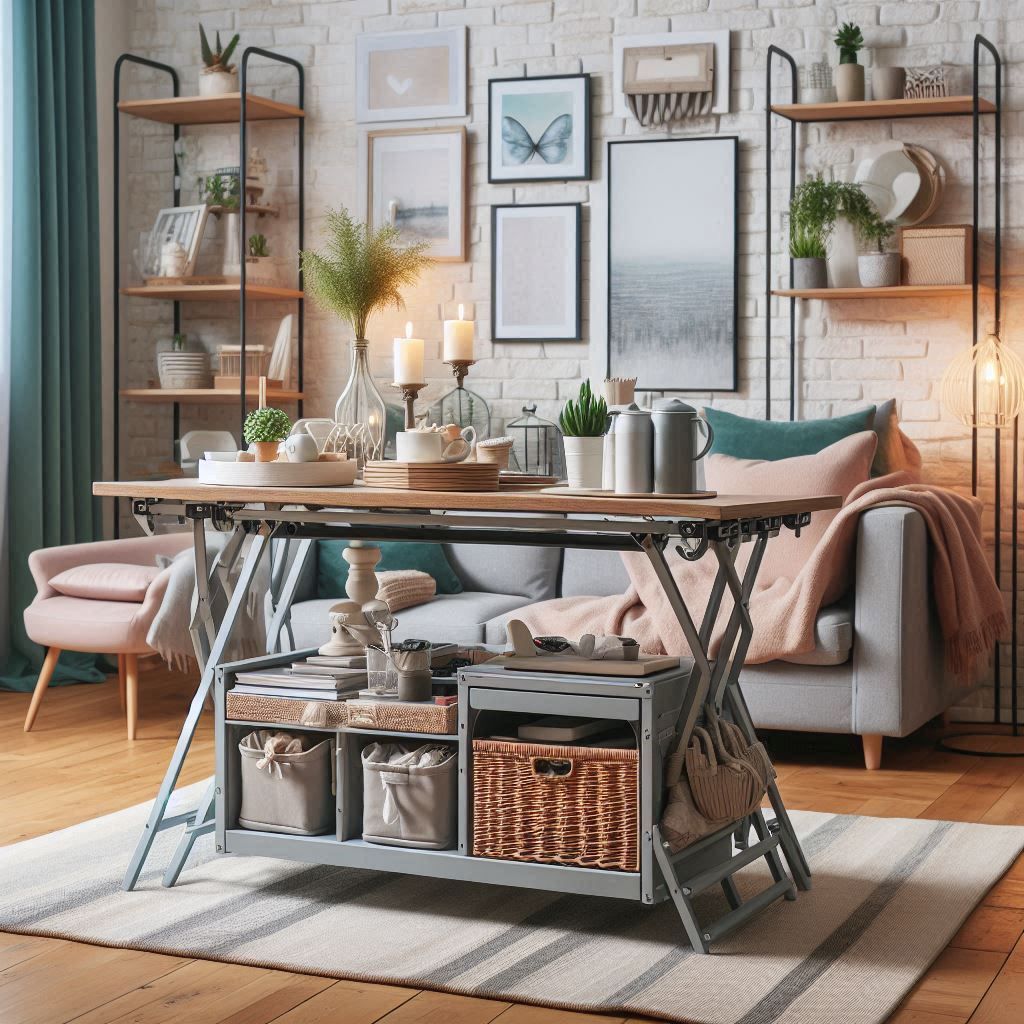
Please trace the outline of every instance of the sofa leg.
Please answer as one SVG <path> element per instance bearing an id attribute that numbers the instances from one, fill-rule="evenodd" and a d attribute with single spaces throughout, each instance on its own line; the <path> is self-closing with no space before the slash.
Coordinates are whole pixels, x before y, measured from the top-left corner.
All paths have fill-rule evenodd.
<path id="1" fill-rule="evenodd" d="M 127 654 L 124 656 L 125 664 L 126 690 L 127 724 L 127 734 L 129 741 L 135 740 L 136 736 L 138 712 L 138 659 L 136 654 Z"/>
<path id="2" fill-rule="evenodd" d="M 24 731 L 29 732 L 32 728 L 42 701 L 51 679 L 61 651 L 55 647 L 50 647 L 47 651 L 31 700 L 24 724 Z"/>
<path id="3" fill-rule="evenodd" d="M 119 687 L 119 693 L 120 707 L 123 712 L 126 708 L 126 691 L 127 687 L 126 666 L 126 656 L 123 654 L 117 654 L 118 667 Z"/>
<path id="4" fill-rule="evenodd" d="M 861 734 L 865 767 L 868 770 L 878 770 L 881 764 L 883 743 L 883 736 L 880 734 Z"/>

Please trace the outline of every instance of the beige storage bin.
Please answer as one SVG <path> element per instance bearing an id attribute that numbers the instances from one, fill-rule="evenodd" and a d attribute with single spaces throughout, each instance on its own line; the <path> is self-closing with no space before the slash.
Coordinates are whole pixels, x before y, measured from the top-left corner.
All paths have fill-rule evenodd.
<path id="1" fill-rule="evenodd" d="M 238 822 L 241 827 L 254 830 L 302 835 L 318 835 L 335 831 L 335 799 L 332 793 L 333 740 L 326 739 L 299 753 L 276 753 L 269 759 L 263 750 L 266 739 L 275 733 L 270 730 L 258 730 L 246 735 L 239 744 L 242 795 Z"/>
<path id="2" fill-rule="evenodd" d="M 364 748 L 361 755 L 363 767 L 363 839 L 368 842 L 424 849 L 449 849 L 456 847 L 458 755 L 455 745 L 424 744 L 416 746 L 387 743 L 373 743 Z M 417 764 L 423 752 L 441 747 L 440 763 L 424 767 Z"/>
<path id="3" fill-rule="evenodd" d="M 973 233 L 970 225 L 930 225 L 903 228 L 900 233 L 900 249 L 902 260 L 902 284 L 907 285 L 963 285 L 971 282 Z"/>

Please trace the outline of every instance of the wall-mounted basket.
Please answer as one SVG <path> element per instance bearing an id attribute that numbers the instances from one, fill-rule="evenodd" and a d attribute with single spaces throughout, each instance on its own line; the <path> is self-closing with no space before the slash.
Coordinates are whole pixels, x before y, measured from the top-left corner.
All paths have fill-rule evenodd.
<path id="1" fill-rule="evenodd" d="M 714 43 L 688 43 L 672 45 L 626 48 L 623 54 L 623 90 L 627 105 L 640 123 L 645 127 L 664 125 L 691 117 L 706 115 L 711 112 L 714 99 Z"/>

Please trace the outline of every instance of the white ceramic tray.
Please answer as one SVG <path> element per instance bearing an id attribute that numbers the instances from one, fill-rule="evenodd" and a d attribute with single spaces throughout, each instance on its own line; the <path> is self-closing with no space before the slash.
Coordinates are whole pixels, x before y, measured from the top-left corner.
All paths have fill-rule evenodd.
<path id="1" fill-rule="evenodd" d="M 358 465 L 356 460 L 299 463 L 285 462 L 221 462 L 202 459 L 198 463 L 199 479 L 201 483 L 230 486 L 316 487 L 347 486 L 353 484 L 356 478 Z"/>

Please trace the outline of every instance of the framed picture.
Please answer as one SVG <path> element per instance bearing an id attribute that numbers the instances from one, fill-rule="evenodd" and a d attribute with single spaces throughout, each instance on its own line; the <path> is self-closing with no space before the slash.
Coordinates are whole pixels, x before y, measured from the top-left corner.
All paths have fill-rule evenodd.
<path id="1" fill-rule="evenodd" d="M 491 324 L 493 341 L 548 340 L 577 341 L 581 339 L 581 235 L 582 205 L 576 204 L 499 205 L 491 207 Z"/>
<path id="2" fill-rule="evenodd" d="M 466 129 L 462 126 L 447 128 L 370 131 L 367 136 L 368 172 L 368 221 L 372 228 L 387 223 L 395 224 L 406 241 L 428 240 L 431 244 L 430 254 L 439 261 L 462 262 L 466 259 L 467 213 L 466 160 Z"/>
<path id="3" fill-rule="evenodd" d="M 670 391 L 734 391 L 737 387 L 737 225 L 738 138 L 734 137 L 682 138 L 609 142 L 608 146 L 607 376 L 638 377 L 637 390 Z"/>
<path id="4" fill-rule="evenodd" d="M 489 137 L 488 158 L 488 179 L 490 183 L 515 182 L 589 180 L 591 172 L 590 114 L 590 76 L 585 74 L 494 80 L 489 81 L 488 106 Z"/>
<path id="5" fill-rule="evenodd" d="M 467 55 L 465 26 L 445 29 L 410 32 L 364 34 L 356 38 L 357 103 L 356 118 L 358 123 L 396 121 L 465 116 L 467 112 Z"/>
<path id="6" fill-rule="evenodd" d="M 152 277 L 161 275 L 161 259 L 163 246 L 169 242 L 179 243 L 185 250 L 187 256 L 183 276 L 191 276 L 194 272 L 209 210 L 205 203 L 186 207 L 165 208 L 159 211 L 148 239 L 142 267 L 144 277 Z"/>

